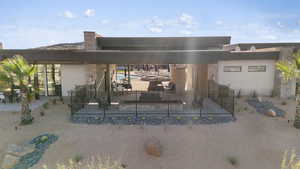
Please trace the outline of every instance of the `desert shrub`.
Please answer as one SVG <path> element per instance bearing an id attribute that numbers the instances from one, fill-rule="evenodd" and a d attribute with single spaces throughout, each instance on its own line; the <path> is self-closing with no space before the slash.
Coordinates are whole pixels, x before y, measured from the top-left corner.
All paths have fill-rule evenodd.
<path id="1" fill-rule="evenodd" d="M 45 114 L 44 110 L 41 110 L 40 112 L 40 116 L 45 116 Z"/>
<path id="2" fill-rule="evenodd" d="M 77 154 L 73 157 L 73 161 L 77 163 L 81 162 L 83 159 L 83 155 L 79 154 Z"/>
<path id="3" fill-rule="evenodd" d="M 252 98 L 257 98 L 257 94 L 255 90 L 254 90 L 252 94 Z"/>
<path id="4" fill-rule="evenodd" d="M 283 158 L 281 162 L 281 169 L 300 169 L 300 161 L 298 157 L 297 159 L 297 155 L 296 155 L 294 150 L 293 149 L 290 153 L 286 151 L 285 152 L 283 156 Z"/>
<path id="5" fill-rule="evenodd" d="M 239 98 L 241 98 L 241 89 L 239 89 L 239 90 L 236 97 Z"/>
<path id="6" fill-rule="evenodd" d="M 287 105 L 287 102 L 286 101 L 282 101 L 281 104 L 282 105 Z"/>
<path id="7" fill-rule="evenodd" d="M 272 90 L 271 93 L 270 97 L 275 97 L 276 95 L 276 94 L 275 90 Z"/>
<path id="8" fill-rule="evenodd" d="M 93 158 L 89 160 L 88 161 L 86 164 L 78 163 L 76 163 L 72 160 L 70 160 L 68 164 L 64 165 L 65 164 L 57 164 L 57 167 L 54 169 L 123 169 L 127 166 L 125 165 L 115 161 L 112 161 L 108 158 L 104 160 L 103 160 L 100 158 Z M 48 169 L 48 167 L 47 166 L 43 166 L 44 169 Z"/>
<path id="9" fill-rule="evenodd" d="M 49 107 L 49 103 L 47 102 L 43 104 L 43 108 L 45 109 L 48 109 Z"/>
<path id="10" fill-rule="evenodd" d="M 55 105 L 57 104 L 57 100 L 56 99 L 52 99 L 52 104 Z"/>
<path id="11" fill-rule="evenodd" d="M 60 100 L 62 104 L 64 104 L 64 100 L 62 96 L 60 96 Z"/>
<path id="12" fill-rule="evenodd" d="M 181 116 L 177 116 L 176 119 L 177 120 L 179 121 L 183 118 Z"/>
<path id="13" fill-rule="evenodd" d="M 238 161 L 236 157 L 228 157 L 227 159 L 229 163 L 233 166 L 236 166 L 238 163 Z"/>

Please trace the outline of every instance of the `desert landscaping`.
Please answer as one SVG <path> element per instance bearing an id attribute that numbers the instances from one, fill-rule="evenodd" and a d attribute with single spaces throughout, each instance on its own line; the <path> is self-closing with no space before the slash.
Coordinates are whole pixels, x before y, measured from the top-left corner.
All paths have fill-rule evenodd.
<path id="1" fill-rule="evenodd" d="M 19 112 L 1 112 L 0 117 L 0 155 L 2 160 L 9 145 L 14 144 L 20 145 L 44 133 L 50 133 L 58 136 L 58 140 L 49 146 L 38 163 L 31 168 L 36 169 L 40 169 L 43 165 L 47 165 L 49 169 L 54 168 L 57 163 L 67 163 L 70 159 L 79 158 L 82 162 L 94 156 L 112 159 L 118 161 L 129 169 L 183 169 L 208 168 L 212 169 L 249 168 L 259 168 L 270 169 L 279 168 L 284 151 L 293 149 L 297 152 L 300 152 L 299 131 L 293 127 L 289 120 L 294 118 L 295 101 L 291 100 L 285 100 L 286 104 L 282 104 L 282 100 L 267 97 L 262 100 L 270 100 L 277 106 L 288 113 L 283 117 L 269 117 L 255 112 L 253 108 L 245 103 L 245 98 L 238 99 L 237 106 L 236 121 L 224 124 L 198 125 L 160 125 L 156 126 L 124 125 L 98 125 L 74 124 L 70 122 L 70 111 L 67 105 L 59 102 L 55 104 L 49 103 L 49 107 L 44 110 L 44 116 L 41 116 L 40 112 L 42 108 L 36 109 L 32 112 L 35 119 L 33 124 L 25 126 L 18 126 L 20 117 Z M 161 153 L 159 157 L 150 155 L 145 152 L 145 142 L 153 137 L 159 141 Z"/>

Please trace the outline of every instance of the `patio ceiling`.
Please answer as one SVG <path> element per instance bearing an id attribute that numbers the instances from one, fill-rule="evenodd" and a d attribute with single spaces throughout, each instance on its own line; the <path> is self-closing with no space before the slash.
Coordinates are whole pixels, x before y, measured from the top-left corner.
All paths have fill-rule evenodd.
<path id="1" fill-rule="evenodd" d="M 15 50 L 0 50 L 0 60 L 18 54 L 23 56 L 31 63 L 49 63 L 66 64 L 87 63 L 94 64 L 92 63 L 115 64 L 204 64 L 215 63 L 219 60 L 263 60 L 270 59 L 274 60 L 278 59 L 279 55 L 279 51 L 263 52 L 232 52 L 221 50 L 141 50 L 135 51 L 125 50 L 127 51 L 119 50 L 96 50 L 92 51 L 78 50 L 45 50 L 37 49 Z"/>

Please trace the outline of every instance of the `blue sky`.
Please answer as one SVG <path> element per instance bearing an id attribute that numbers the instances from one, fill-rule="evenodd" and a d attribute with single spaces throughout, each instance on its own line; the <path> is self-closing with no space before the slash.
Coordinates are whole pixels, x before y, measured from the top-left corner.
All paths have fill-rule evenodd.
<path id="1" fill-rule="evenodd" d="M 245 42 L 300 42 L 300 0 L 252 0 L 250 1 L 226 0 L 227 1 L 215 0 L 204 1 L 200 0 L 150 0 L 146 1 L 142 0 L 39 0 L 0 0 L 0 42 L 3 42 L 5 48 L 29 48 L 58 43 L 83 41 L 83 30 L 95 31 L 103 36 L 219 36 L 228 35 L 232 36 L 232 43 Z"/>

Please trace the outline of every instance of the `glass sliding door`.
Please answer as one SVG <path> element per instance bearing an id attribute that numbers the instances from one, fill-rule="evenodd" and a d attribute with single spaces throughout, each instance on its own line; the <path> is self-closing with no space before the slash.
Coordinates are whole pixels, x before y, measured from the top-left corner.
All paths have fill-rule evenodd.
<path id="1" fill-rule="evenodd" d="M 39 93 L 40 95 L 49 96 L 61 96 L 61 76 L 60 65 L 56 64 L 48 64 L 46 65 L 37 65 L 38 73 L 38 77 Z"/>

